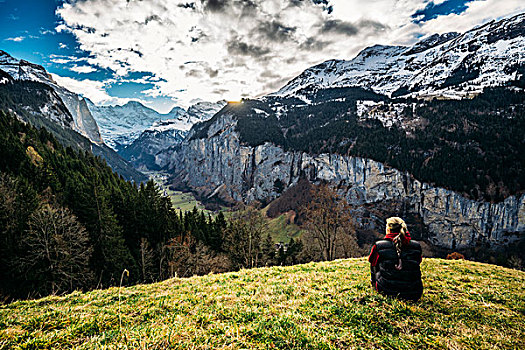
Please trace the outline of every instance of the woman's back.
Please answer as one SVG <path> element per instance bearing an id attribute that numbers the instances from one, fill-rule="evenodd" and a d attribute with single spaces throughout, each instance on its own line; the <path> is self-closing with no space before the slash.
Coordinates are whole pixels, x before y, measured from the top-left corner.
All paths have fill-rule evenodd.
<path id="1" fill-rule="evenodd" d="M 378 292 L 386 295 L 397 296 L 404 299 L 413 300 L 417 300 L 421 297 L 423 290 L 420 268 L 421 256 L 421 247 L 419 243 L 411 240 L 407 245 L 403 245 L 401 249 L 401 253 L 399 258 L 393 242 L 389 240 L 382 240 L 375 243 L 379 257 L 374 270 L 375 276 L 375 287 Z M 402 263 L 402 267 L 399 270 L 399 259 Z"/>
<path id="2" fill-rule="evenodd" d="M 372 248 L 369 258 L 371 266 L 371 281 L 374 288 L 379 292 L 386 295 L 396 296 L 404 299 L 413 300 L 417 300 L 421 297 L 423 290 L 421 279 L 420 265 L 422 257 L 421 245 L 418 242 L 412 241 L 404 221 L 397 217 L 392 217 L 387 220 L 386 234 L 385 239 L 378 241 Z"/>

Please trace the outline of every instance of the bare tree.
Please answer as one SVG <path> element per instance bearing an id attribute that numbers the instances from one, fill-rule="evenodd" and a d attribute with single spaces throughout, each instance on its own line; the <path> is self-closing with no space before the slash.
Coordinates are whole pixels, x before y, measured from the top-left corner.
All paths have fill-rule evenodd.
<path id="1" fill-rule="evenodd" d="M 21 260 L 22 269 L 35 280 L 43 280 L 47 293 L 59 293 L 83 287 L 89 284 L 91 277 L 88 266 L 89 261 L 92 251 L 87 233 L 84 227 L 78 222 L 76 217 L 68 210 L 60 207 L 56 208 L 46 204 L 32 214 L 29 221 L 29 227 L 24 244 L 27 250 L 27 256 Z"/>
<path id="2" fill-rule="evenodd" d="M 162 267 L 165 272 L 163 272 L 166 278 L 177 277 L 189 277 L 195 275 L 202 275 L 210 273 L 219 273 L 231 271 L 231 263 L 226 254 L 217 252 L 190 236 L 184 240 L 172 239 L 164 246 L 163 253 L 163 260 Z"/>
<path id="3" fill-rule="evenodd" d="M 307 231 L 303 240 L 305 244 L 315 244 L 317 249 L 310 249 L 311 253 L 316 250 L 320 253 L 323 260 L 332 260 L 338 257 L 349 257 L 356 254 L 358 247 L 356 241 L 355 231 L 353 223 L 353 219 L 350 212 L 351 208 L 344 198 L 343 198 L 332 188 L 328 184 L 323 184 L 318 186 L 314 186 L 311 191 L 312 200 L 307 205 L 302 208 L 302 215 L 304 222 L 304 227 Z"/>
<path id="4" fill-rule="evenodd" d="M 264 218 L 260 212 L 254 208 L 248 207 L 247 209 L 235 212 L 229 221 L 229 224 L 225 234 L 225 249 L 233 263 L 238 267 L 251 268 L 259 266 L 263 262 L 263 240 L 268 234 L 267 224 Z"/>
<path id="5" fill-rule="evenodd" d="M 139 263 L 141 271 L 143 283 L 144 282 L 152 281 L 154 275 L 153 271 L 154 265 L 154 253 L 149 243 L 146 238 L 141 238 L 140 245 L 140 259 Z"/>

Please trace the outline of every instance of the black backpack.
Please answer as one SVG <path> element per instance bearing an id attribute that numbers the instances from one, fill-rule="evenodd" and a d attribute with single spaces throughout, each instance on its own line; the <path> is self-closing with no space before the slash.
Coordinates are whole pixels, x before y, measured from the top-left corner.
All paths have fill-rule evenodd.
<path id="1" fill-rule="evenodd" d="M 421 277 L 420 264 L 422 252 L 420 244 L 415 241 L 410 241 L 409 244 L 402 246 L 401 253 L 402 268 L 399 271 L 396 267 L 399 262 L 399 258 L 393 242 L 389 240 L 381 240 L 375 243 L 379 256 L 378 262 L 371 272 L 375 275 L 375 286 L 377 291 L 385 295 L 395 296 L 407 300 L 417 300 L 422 296 L 423 288 Z"/>

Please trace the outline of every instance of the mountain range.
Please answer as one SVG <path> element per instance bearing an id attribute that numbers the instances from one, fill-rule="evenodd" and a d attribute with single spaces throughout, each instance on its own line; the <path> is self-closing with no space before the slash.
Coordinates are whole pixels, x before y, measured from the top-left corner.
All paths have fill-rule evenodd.
<path id="1" fill-rule="evenodd" d="M 165 166 L 173 174 L 172 180 L 176 187 L 189 189 L 212 206 L 218 203 L 255 202 L 281 208 L 279 212 L 297 209 L 300 203 L 293 203 L 303 178 L 313 183 L 332 182 L 355 209 L 356 219 L 364 230 L 378 230 L 386 216 L 402 215 L 419 224 L 417 236 L 445 249 L 466 249 L 477 245 L 490 246 L 506 245 L 523 240 L 525 231 L 525 181 L 522 171 L 525 166 L 523 132 L 525 128 L 525 77 L 525 13 L 513 17 L 488 23 L 461 34 L 453 33 L 431 36 L 409 47 L 379 45 L 364 49 L 352 60 L 331 60 L 307 69 L 278 91 L 258 99 L 247 99 L 237 104 L 229 104 L 208 121 L 194 126 L 182 144 L 172 149 Z"/>
<path id="2" fill-rule="evenodd" d="M 113 169 L 127 178 L 142 182 L 146 177 L 128 164 L 117 152 L 124 154 L 126 159 L 137 163 L 137 159 L 153 157 L 157 152 L 181 141 L 194 123 L 205 121 L 226 104 L 224 100 L 213 103 L 201 101 L 191 106 L 187 110 L 176 106 L 167 114 L 162 114 L 136 101 L 131 101 L 121 106 L 98 106 L 88 99 L 80 96 L 59 85 L 42 66 L 14 58 L 6 52 L 0 50 L 0 82 L 4 97 L 2 107 L 15 113 L 21 118 L 35 125 L 49 128 L 64 144 L 88 150 L 106 159 Z M 147 162 L 152 168 L 158 168 L 154 162 Z M 15 89 L 17 94 L 13 96 Z"/>
<path id="3" fill-rule="evenodd" d="M 108 144 L 137 169 L 169 172 L 174 187 L 191 191 L 211 207 L 239 202 L 260 202 L 278 214 L 297 209 L 300 204 L 292 201 L 303 180 L 313 183 L 332 182 L 354 207 L 356 219 L 364 230 L 378 230 L 386 216 L 401 214 L 420 226 L 416 236 L 444 249 L 466 249 L 481 245 L 505 246 L 523 240 L 525 229 L 525 181 L 522 171 L 525 166 L 523 131 L 525 126 L 525 13 L 476 27 L 464 33 L 435 34 L 410 46 L 371 46 L 350 60 L 330 60 L 307 69 L 278 91 L 256 99 L 246 99 L 238 103 L 199 103 L 186 110 L 177 107 L 163 115 L 135 101 L 121 106 L 98 106 L 57 85 L 43 68 L 0 52 L 0 89 L 4 101 L 2 106 L 35 125 L 50 128 L 66 142 L 92 151 L 103 149 L 110 164 L 116 156 L 127 172 L 131 167 L 104 143 Z M 62 130 L 73 130 L 80 138 Z"/>
<path id="4" fill-rule="evenodd" d="M 125 139 L 128 145 L 119 148 L 119 154 L 129 161 L 138 169 L 147 170 L 159 170 L 162 166 L 166 157 L 169 157 L 171 148 L 176 146 L 182 142 L 194 124 L 200 123 L 208 120 L 216 113 L 226 105 L 226 101 L 219 101 L 214 103 L 208 102 L 199 102 L 191 106 L 186 110 L 176 106 L 169 114 L 160 116 L 166 116 L 167 118 L 159 118 L 149 127 L 141 132 L 141 133 L 135 140 L 131 135 Z M 170 118 L 176 113 L 176 117 Z"/>
<path id="5" fill-rule="evenodd" d="M 446 98 L 463 98 L 482 92 L 485 87 L 498 86 L 523 77 L 525 70 L 525 13 L 498 21 L 492 21 L 462 33 L 454 33 L 436 34 L 423 39 L 412 46 L 393 46 L 377 45 L 364 49 L 352 60 L 330 60 L 307 69 L 271 96 L 305 98 L 307 94 L 313 90 L 328 88 L 356 86 L 365 87 L 377 92 L 391 97 L 406 96 L 425 98 L 435 97 Z"/>
<path id="6" fill-rule="evenodd" d="M 44 127 L 54 134 L 59 141 L 66 146 L 88 151 L 105 159 L 112 169 L 128 179 L 137 182 L 141 182 L 147 179 L 145 175 L 135 169 L 112 149 L 105 145 L 101 137 L 98 125 L 88 109 L 86 100 L 56 83 L 43 67 L 23 60 L 17 60 L 4 51 L 0 51 L 0 108 L 7 112 L 13 113 L 20 119 L 38 127 Z"/>

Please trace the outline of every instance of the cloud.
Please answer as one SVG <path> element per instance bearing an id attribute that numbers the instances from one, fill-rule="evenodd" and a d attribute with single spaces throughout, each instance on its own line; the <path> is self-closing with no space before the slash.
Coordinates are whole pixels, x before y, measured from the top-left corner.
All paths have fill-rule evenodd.
<path id="1" fill-rule="evenodd" d="M 354 24 L 335 19 L 331 20 L 328 20 L 323 23 L 320 32 L 324 34 L 329 33 L 346 34 L 344 35 L 353 36 L 358 33 L 358 28 Z"/>
<path id="2" fill-rule="evenodd" d="M 463 31 L 485 21 L 525 10 L 523 0 L 483 0 L 468 2 L 463 12 L 440 15 L 421 23 L 415 23 L 413 15 L 429 6 L 427 0 L 289 0 L 149 0 L 136 1 L 106 0 L 73 1 L 64 2 L 56 11 L 61 20 L 54 30 L 71 32 L 76 38 L 80 48 L 89 54 L 87 64 L 111 71 L 118 77 L 126 77 L 129 73 L 141 71 L 163 79 L 151 83 L 155 85 L 143 92 L 148 96 L 169 96 L 177 99 L 184 106 L 197 97 L 206 100 L 237 100 L 242 96 L 256 96 L 273 91 L 308 67 L 329 59 L 350 59 L 367 46 L 378 44 L 412 44 L 422 35 L 452 31 Z M 436 5 L 444 1 L 434 0 Z"/>
<path id="3" fill-rule="evenodd" d="M 39 33 L 42 35 L 55 35 L 56 33 L 56 31 L 42 28 L 41 27 Z"/>
<path id="4" fill-rule="evenodd" d="M 55 81 L 60 85 L 76 93 L 88 98 L 93 102 L 100 105 L 115 104 L 124 104 L 131 99 L 119 98 L 108 95 L 105 88 L 114 81 L 97 81 L 88 79 L 78 80 L 68 77 L 63 77 L 55 74 L 51 74 L 54 81 Z"/>
<path id="5" fill-rule="evenodd" d="M 95 72 L 97 71 L 97 69 L 91 66 L 85 66 L 74 65 L 74 66 L 67 68 L 71 71 L 81 74 L 85 74 Z"/>
<path id="6" fill-rule="evenodd" d="M 222 11 L 229 5 L 229 1 L 227 0 L 202 0 L 204 1 L 200 1 L 204 4 L 204 9 L 209 11 L 216 12 Z"/>
<path id="7" fill-rule="evenodd" d="M 4 40 L 8 41 L 19 42 L 23 41 L 26 38 L 23 36 L 19 36 L 17 37 L 12 37 L 4 39 Z"/>
<path id="8" fill-rule="evenodd" d="M 50 56 L 50 60 L 52 63 L 59 64 L 68 64 L 74 62 L 84 62 L 88 60 L 89 59 L 85 57 L 81 57 L 62 55 L 53 54 L 51 55 Z"/>
<path id="9" fill-rule="evenodd" d="M 253 45 L 240 41 L 236 37 L 235 39 L 226 43 L 228 52 L 229 54 L 234 55 L 248 56 L 259 57 L 267 54 L 271 51 L 269 48 L 261 47 L 262 46 Z"/>
<path id="10" fill-rule="evenodd" d="M 286 26 L 286 25 L 275 20 L 268 22 L 264 22 L 260 24 L 256 29 L 255 27 L 255 32 L 257 33 L 263 38 L 273 42 L 282 42 L 292 40 L 294 39 L 294 35 L 297 31 L 297 27 Z"/>

